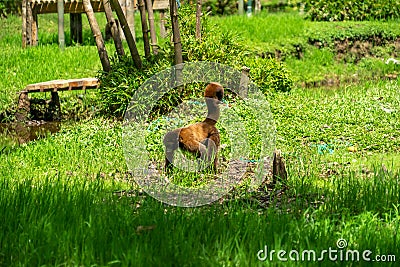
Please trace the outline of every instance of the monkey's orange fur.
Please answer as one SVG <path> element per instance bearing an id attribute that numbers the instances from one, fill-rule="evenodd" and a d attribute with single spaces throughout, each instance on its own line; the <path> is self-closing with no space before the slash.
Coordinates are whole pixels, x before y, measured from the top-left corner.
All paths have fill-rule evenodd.
<path id="1" fill-rule="evenodd" d="M 190 125 L 186 127 L 176 129 L 167 133 L 164 137 L 163 141 L 166 149 L 165 168 L 168 169 L 173 164 L 174 152 L 178 147 L 194 154 L 198 157 L 209 162 L 214 158 L 213 167 L 216 171 L 218 161 L 217 154 L 220 143 L 220 137 L 218 129 L 214 126 L 219 118 L 220 113 L 218 104 L 220 104 L 224 94 L 223 86 L 214 82 L 207 85 L 204 95 L 208 110 L 207 118 L 204 121 Z"/>

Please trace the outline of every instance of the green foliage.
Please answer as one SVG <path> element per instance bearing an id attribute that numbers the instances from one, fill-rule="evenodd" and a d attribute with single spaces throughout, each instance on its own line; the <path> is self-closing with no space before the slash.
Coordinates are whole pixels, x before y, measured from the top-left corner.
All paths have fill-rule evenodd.
<path id="1" fill-rule="evenodd" d="M 264 58 L 256 57 L 258 58 L 250 58 L 250 57 L 246 59 L 246 66 L 250 68 L 250 77 L 255 84 L 266 94 L 272 91 L 277 91 L 286 92 L 291 90 L 293 83 L 293 81 L 289 72 L 284 66 L 282 62 L 274 59 Z"/>
<path id="2" fill-rule="evenodd" d="M 203 3 L 203 6 L 205 6 L 207 10 L 207 12 L 211 12 L 211 14 L 216 15 L 229 15 L 234 14 L 238 12 L 236 4 L 237 4 L 236 1 L 232 0 L 208 0 Z"/>
<path id="3" fill-rule="evenodd" d="M 329 0 L 307 0 L 306 5 L 307 17 L 312 20 L 319 21 L 344 21 L 353 20 L 357 21 L 370 20 L 384 20 L 400 18 L 400 2 L 397 0 L 366 0 L 362 1 L 342 0 L 337 0 L 333 1 Z"/>
<path id="4" fill-rule="evenodd" d="M 22 1 L 20 0 L 0 0 L 0 18 L 2 17 L 6 17 L 10 14 L 20 14 L 21 12 Z"/>
<path id="5" fill-rule="evenodd" d="M 180 31 L 182 44 L 182 52 L 184 62 L 193 62 L 202 61 L 222 63 L 232 67 L 238 69 L 247 64 L 251 67 L 256 81 L 265 93 L 271 90 L 286 91 L 290 90 L 292 83 L 288 73 L 284 66 L 276 61 L 271 59 L 255 59 L 257 56 L 251 53 L 249 48 L 242 43 L 237 36 L 229 31 L 222 31 L 215 25 L 209 21 L 207 15 L 202 18 L 202 35 L 201 40 L 196 39 L 195 34 L 195 23 L 196 19 L 194 9 L 187 5 L 183 5 L 179 10 Z M 114 116 L 121 117 L 125 111 L 134 92 L 149 78 L 155 74 L 170 67 L 174 60 L 174 47 L 169 41 L 161 42 L 159 55 L 148 60 L 145 60 L 143 70 L 138 70 L 134 67 L 131 59 L 127 58 L 120 59 L 115 56 L 112 60 L 112 69 L 110 73 L 104 73 L 100 74 L 101 86 L 99 90 L 104 112 Z M 192 86 L 185 86 L 178 95 L 169 93 L 162 98 L 159 106 L 157 106 L 161 114 L 166 110 L 172 107 L 194 93 L 201 96 L 201 91 L 197 90 Z"/>

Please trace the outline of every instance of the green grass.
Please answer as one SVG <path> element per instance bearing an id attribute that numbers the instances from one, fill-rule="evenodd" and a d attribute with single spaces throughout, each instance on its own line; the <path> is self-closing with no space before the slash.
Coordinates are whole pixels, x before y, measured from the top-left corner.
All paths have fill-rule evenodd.
<path id="1" fill-rule="evenodd" d="M 380 79 L 390 73 L 399 74 L 399 66 L 387 65 L 382 62 L 388 58 L 398 54 L 394 41 L 400 37 L 400 32 L 397 26 L 398 20 L 383 22 L 313 22 L 304 20 L 302 16 L 295 12 L 277 13 L 270 13 L 264 12 L 259 15 L 250 17 L 232 16 L 225 18 L 213 17 L 212 21 L 224 31 L 231 31 L 240 35 L 248 46 L 259 54 L 265 56 L 277 57 L 284 61 L 298 85 L 311 85 L 315 82 L 319 85 L 321 81 L 332 80 L 354 80 Z M 368 42 L 373 46 L 368 50 L 369 55 L 358 64 L 353 64 L 358 58 L 348 48 L 349 56 L 343 59 L 337 56 L 336 43 L 346 41 L 351 45 L 356 40 Z M 381 42 L 383 46 L 374 46 Z M 325 49 L 316 48 L 321 46 Z"/>
<path id="2" fill-rule="evenodd" d="M 196 208 L 172 207 L 156 201 L 138 188 L 126 166 L 122 146 L 122 123 L 99 117 L 63 124 L 59 133 L 18 146 L 13 138 L 0 132 L 0 265 L 9 266 L 75 265 L 122 266 L 366 266 L 367 262 L 281 262 L 277 260 L 261 262 L 257 259 L 257 252 L 268 246 L 269 250 L 312 250 L 337 249 L 336 241 L 341 237 L 348 242 L 347 249 L 371 250 L 373 255 L 396 255 L 397 264 L 400 256 L 400 223 L 399 106 L 399 81 L 360 81 L 342 84 L 338 87 L 304 89 L 299 86 L 286 93 L 268 93 L 267 97 L 273 113 L 277 131 L 277 147 L 282 150 L 289 171 L 288 190 L 282 192 L 283 185 L 279 183 L 274 193 L 279 196 L 270 200 L 263 192 L 248 192 L 246 185 L 236 188 L 219 202 Z M 19 36 L 13 32 L 20 26 L 17 18 L 11 16 L 9 20 L 1 20 L 0 45 L 0 64 L 5 71 L 0 75 L 1 111 L 14 105 L 15 93 L 29 83 L 46 79 L 81 77 L 95 75 L 100 66 L 95 46 L 69 46 L 62 53 L 53 42 L 55 32 L 46 33 L 41 29 L 46 44 L 35 48 L 21 50 Z M 316 75 L 320 77 L 342 73 L 344 77 L 361 71 L 372 76 L 378 65 L 368 58 L 357 64 L 337 62 L 328 46 L 324 49 L 306 48 L 303 60 L 288 56 L 285 61 L 296 77 L 299 85 Z M 303 36 L 303 30 L 313 24 L 291 14 L 277 14 L 248 18 L 231 17 L 214 19 L 226 29 L 238 21 L 242 28 L 241 35 L 246 38 L 247 21 L 254 25 L 269 25 L 271 39 L 259 29 L 259 35 L 251 35 L 252 40 L 258 47 Z M 150 136 L 155 146 L 152 153 L 159 153 L 161 137 L 155 130 Z M 25 64 L 31 61 L 36 63 L 34 70 Z M 55 18 L 50 16 L 48 21 L 40 24 L 50 23 Z M 397 266 L 393 261 L 384 266 Z M 248 119 L 248 128 L 255 125 Z M 382 266 L 376 261 L 370 266 Z M 257 152 L 257 141 L 252 148 Z"/>

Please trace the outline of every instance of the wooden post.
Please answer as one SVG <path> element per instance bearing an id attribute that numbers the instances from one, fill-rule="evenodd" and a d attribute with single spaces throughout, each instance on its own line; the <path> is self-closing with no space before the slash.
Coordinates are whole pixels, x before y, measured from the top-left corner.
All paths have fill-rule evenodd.
<path id="1" fill-rule="evenodd" d="M 51 94 L 51 100 L 49 106 L 49 110 L 52 117 L 52 120 L 58 121 L 61 120 L 61 110 L 59 96 L 57 91 L 52 91 Z"/>
<path id="2" fill-rule="evenodd" d="M 261 0 L 255 0 L 255 12 L 256 14 L 260 13 L 261 9 Z"/>
<path id="3" fill-rule="evenodd" d="M 27 44 L 27 1 L 29 0 L 23 0 L 22 3 L 22 48 L 26 48 Z"/>
<path id="4" fill-rule="evenodd" d="M 37 11 L 35 7 L 33 10 L 32 8 L 32 23 L 31 28 L 31 43 L 33 46 L 37 46 L 38 42 L 38 20 Z"/>
<path id="5" fill-rule="evenodd" d="M 126 16 L 129 28 L 135 41 L 136 38 L 135 31 L 135 13 L 134 0 L 126 0 Z"/>
<path id="6" fill-rule="evenodd" d="M 100 29 L 95 17 L 94 13 L 90 0 L 83 0 L 83 6 L 88 18 L 91 29 L 94 35 L 100 59 L 103 69 L 103 71 L 108 72 L 111 70 L 110 62 L 108 56 L 104 43 Z"/>
<path id="7" fill-rule="evenodd" d="M 30 102 L 28 96 L 28 92 L 26 91 L 24 91 L 20 93 L 19 97 L 18 108 L 15 115 L 17 121 L 20 122 L 26 121 L 28 118 L 29 113 L 30 115 Z"/>
<path id="8" fill-rule="evenodd" d="M 81 13 L 70 13 L 70 28 L 71 38 L 74 42 L 78 44 L 82 43 L 83 39 L 82 34 L 82 17 Z"/>
<path id="9" fill-rule="evenodd" d="M 201 40 L 201 25 L 202 7 L 202 0 L 197 0 L 196 9 L 196 37 L 200 42 Z"/>
<path id="10" fill-rule="evenodd" d="M 27 40 L 27 45 L 31 46 L 32 44 L 32 31 L 33 17 L 33 13 L 31 4 L 30 4 L 28 0 L 26 7 L 26 11 L 27 17 L 26 27 L 27 33 L 26 32 Z"/>
<path id="11" fill-rule="evenodd" d="M 146 0 L 146 6 L 148 13 L 148 18 L 150 30 L 150 34 L 152 50 L 154 55 L 158 54 L 158 49 L 156 33 L 154 19 L 154 15 L 152 3 L 152 0 Z"/>
<path id="12" fill-rule="evenodd" d="M 116 47 L 117 54 L 121 56 L 125 55 L 125 54 L 122 42 L 120 36 L 119 32 L 119 28 L 114 18 L 109 0 L 103 0 L 103 3 L 106 16 L 108 24 L 110 28 L 112 37 L 113 37 L 115 47 Z"/>
<path id="13" fill-rule="evenodd" d="M 62 49 L 60 50 L 64 50 L 65 45 L 65 41 L 64 24 L 64 1 L 62 0 L 58 0 L 57 4 L 58 18 L 58 35 L 59 47 Z"/>
<path id="14" fill-rule="evenodd" d="M 131 55 L 136 67 L 139 69 L 143 68 L 142 67 L 142 62 L 135 43 L 133 36 L 126 19 L 124 15 L 121 7 L 118 1 L 119 0 L 110 0 L 113 7 L 117 15 L 122 29 L 125 35 L 130 51 Z"/>
<path id="15" fill-rule="evenodd" d="M 165 26 L 165 12 L 166 11 L 162 10 L 160 12 L 160 35 L 162 38 L 166 38 L 167 36 L 167 34 Z"/>
<path id="16" fill-rule="evenodd" d="M 238 11 L 239 15 L 243 15 L 244 11 L 244 0 L 239 0 L 238 9 Z"/>
<path id="17" fill-rule="evenodd" d="M 138 0 L 138 5 L 141 17 L 141 21 L 143 37 L 144 47 L 145 56 L 147 59 L 150 55 L 150 49 L 149 34 L 148 36 L 149 30 L 147 25 L 146 12 L 145 7 L 144 0 Z"/>

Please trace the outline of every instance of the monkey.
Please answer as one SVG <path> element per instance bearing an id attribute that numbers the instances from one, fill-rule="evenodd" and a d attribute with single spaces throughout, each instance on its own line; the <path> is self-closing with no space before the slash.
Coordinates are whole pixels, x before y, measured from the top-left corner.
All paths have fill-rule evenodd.
<path id="1" fill-rule="evenodd" d="M 222 85 L 215 82 L 211 82 L 206 86 L 204 96 L 208 112 L 207 116 L 203 121 L 181 128 L 173 130 L 165 134 L 163 141 L 166 153 L 165 158 L 165 170 L 168 172 L 173 165 L 174 153 L 176 149 L 180 148 L 193 154 L 197 157 L 208 163 L 210 163 L 213 159 L 213 164 L 210 165 L 213 171 L 217 171 L 218 160 L 217 153 L 220 146 L 220 135 L 218 130 L 215 126 L 220 116 L 220 111 L 219 104 L 221 104 L 224 94 L 224 89 Z"/>

